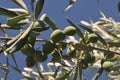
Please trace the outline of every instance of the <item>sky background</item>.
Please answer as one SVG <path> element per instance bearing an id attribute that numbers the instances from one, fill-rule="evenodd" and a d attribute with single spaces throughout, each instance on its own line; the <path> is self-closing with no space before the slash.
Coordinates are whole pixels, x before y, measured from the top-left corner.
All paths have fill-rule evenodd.
<path id="1" fill-rule="evenodd" d="M 67 16 L 69 18 L 77 25 L 79 24 L 81 20 L 84 20 L 89 21 L 89 17 L 90 18 L 94 21 L 100 20 L 98 19 L 101 17 L 100 12 L 101 10 L 107 17 L 111 17 L 117 21 L 120 21 L 119 14 L 117 7 L 117 5 L 119 1 L 120 0 L 100 0 L 100 3 L 97 2 L 97 0 L 77 0 L 77 1 L 71 9 L 70 9 L 66 12 L 64 12 L 64 10 L 68 3 L 68 0 L 45 0 L 45 4 L 43 9 L 41 15 L 44 13 L 46 13 L 50 18 L 54 20 L 57 25 L 58 25 L 60 29 L 64 29 L 65 27 L 69 25 L 66 20 Z M 18 7 L 17 5 L 10 0 L 0 0 L 0 6 L 13 8 Z M 16 58 L 18 62 L 18 66 L 19 64 L 20 68 L 23 68 L 25 64 L 25 62 L 24 64 L 25 58 L 26 57 L 21 54 L 15 54 Z M 21 77 L 16 71 L 12 71 L 8 77 L 9 79 L 7 80 L 20 80 L 21 78 Z M 48 33 L 43 33 L 38 37 L 41 38 L 48 39 L 51 32 L 50 30 Z M 0 15 L 0 21 L 1 23 L 5 23 L 6 21 L 6 17 L 4 17 Z M 8 33 L 8 35 L 13 36 L 17 34 L 11 30 L 9 30 Z M 5 63 L 5 59 L 3 55 L 0 55 L 0 61 L 4 63 Z M 27 4 L 28 8 L 30 7 L 30 3 L 29 1 L 31 0 L 24 0 Z M 91 79 L 93 75 L 86 75 L 89 79 L 87 80 L 90 80 Z M 103 74 L 103 78 L 102 76 L 99 80 L 103 80 L 105 78 L 104 75 L 106 74 Z M 3 76 L 4 75 L 0 70 L 0 76 Z M 12 62 L 14 61 L 10 60 L 11 63 L 14 63 Z M 0 35 L 1 36 L 2 36 L 1 32 Z M 43 64 L 45 64 L 44 62 Z M 89 74 L 91 74 L 90 72 Z"/>

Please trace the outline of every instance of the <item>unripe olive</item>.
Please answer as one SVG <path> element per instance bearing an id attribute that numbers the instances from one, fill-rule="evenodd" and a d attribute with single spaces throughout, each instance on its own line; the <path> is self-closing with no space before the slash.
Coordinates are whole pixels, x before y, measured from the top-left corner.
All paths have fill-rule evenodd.
<path id="1" fill-rule="evenodd" d="M 28 43 L 32 45 L 34 45 L 34 44 L 36 40 L 36 36 L 29 36 L 27 42 Z"/>
<path id="2" fill-rule="evenodd" d="M 46 55 L 51 53 L 55 48 L 56 47 L 54 43 L 50 40 L 48 41 L 46 41 L 44 45 L 43 43 L 43 53 Z"/>
<path id="3" fill-rule="evenodd" d="M 82 59 L 82 68 L 85 69 L 88 67 L 88 62 L 84 59 Z"/>
<path id="4" fill-rule="evenodd" d="M 62 49 L 63 50 L 67 47 L 67 43 L 61 42 L 57 43 L 56 44 L 57 47 Z"/>
<path id="5" fill-rule="evenodd" d="M 34 56 L 27 56 L 26 59 L 26 66 L 29 67 L 33 67 L 35 65 L 35 61 L 33 57 Z"/>
<path id="6" fill-rule="evenodd" d="M 52 53 L 52 57 L 55 58 L 59 58 L 60 59 L 61 54 L 62 56 L 61 52 L 60 52 L 56 50 L 55 49 Z"/>
<path id="7" fill-rule="evenodd" d="M 86 58 L 84 59 L 86 59 L 88 63 L 92 63 L 95 62 L 95 56 L 91 53 L 87 53 Z"/>
<path id="8" fill-rule="evenodd" d="M 92 43 L 96 43 L 98 40 L 98 36 L 94 33 L 90 34 L 88 36 L 88 41 Z"/>
<path id="9" fill-rule="evenodd" d="M 63 34 L 63 31 L 59 29 L 54 30 L 51 34 L 50 37 L 50 39 L 54 42 L 58 42 L 65 39 L 65 35 L 66 36 L 64 32 Z"/>
<path id="10" fill-rule="evenodd" d="M 69 26 L 64 29 L 64 33 L 69 36 L 75 35 L 76 33 L 76 28 L 72 26 Z"/>
<path id="11" fill-rule="evenodd" d="M 39 62 L 37 61 L 42 62 L 43 62 L 47 60 L 47 55 L 45 55 L 41 52 L 43 51 L 37 50 L 36 49 L 34 56 L 33 56 L 36 62 Z"/>
<path id="12" fill-rule="evenodd" d="M 107 61 L 105 61 L 102 65 L 103 69 L 107 71 L 111 71 L 110 70 L 113 66 L 113 62 Z"/>
<path id="13" fill-rule="evenodd" d="M 32 45 L 30 44 L 25 44 L 21 49 L 21 51 L 24 55 L 29 56 L 33 55 L 34 51 L 35 51 Z"/>
<path id="14" fill-rule="evenodd" d="M 70 58 L 74 58 L 76 55 L 76 50 L 74 49 L 75 50 L 71 50 L 69 47 L 67 50 L 67 54 Z"/>
<path id="15" fill-rule="evenodd" d="M 106 52 L 105 51 L 104 56 L 105 56 L 107 60 L 114 60 L 116 55 L 114 53 Z"/>

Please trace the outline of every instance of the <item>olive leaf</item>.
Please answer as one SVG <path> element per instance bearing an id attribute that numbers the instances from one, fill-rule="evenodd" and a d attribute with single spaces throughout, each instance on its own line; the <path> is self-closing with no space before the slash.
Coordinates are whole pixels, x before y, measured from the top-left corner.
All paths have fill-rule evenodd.
<path id="1" fill-rule="evenodd" d="M 23 27 L 16 25 L 18 26 L 9 26 L 6 24 L 1 24 L 1 28 L 8 29 L 13 29 L 18 30 L 22 28 Z"/>
<path id="2" fill-rule="evenodd" d="M 69 10 L 77 0 L 69 0 L 69 4 L 67 6 L 64 10 L 65 11 Z"/>
<path id="3" fill-rule="evenodd" d="M 78 69 L 80 68 L 76 67 L 75 74 L 73 80 L 77 80 L 77 78 L 79 70 Z"/>
<path id="4" fill-rule="evenodd" d="M 26 5 L 23 0 L 11 0 L 14 2 L 24 9 L 28 10 Z"/>
<path id="5" fill-rule="evenodd" d="M 24 14 L 29 14 L 27 10 L 20 8 L 8 8 L 9 11 L 13 11 L 14 12 L 19 14 L 17 15 Z"/>
<path id="6" fill-rule="evenodd" d="M 40 19 L 43 21 L 44 21 L 49 25 L 51 26 L 53 30 L 58 29 L 60 29 L 58 27 L 53 20 L 52 20 L 45 14 L 43 14 Z"/>
<path id="7" fill-rule="evenodd" d="M 7 25 L 12 26 L 19 25 L 19 22 L 26 19 L 27 17 L 28 19 L 28 14 L 25 14 L 21 15 L 9 18 L 7 22 Z"/>
<path id="8" fill-rule="evenodd" d="M 120 13 L 120 0 L 118 3 L 118 10 Z"/>
<path id="9" fill-rule="evenodd" d="M 36 0 L 36 4 L 35 13 L 35 18 L 39 18 L 38 17 L 42 10 L 44 4 L 44 0 Z"/>
<path id="10" fill-rule="evenodd" d="M 4 51 L 5 55 L 10 54 L 17 51 L 23 47 L 26 42 L 28 38 L 29 32 L 31 31 L 33 24 L 33 22 L 31 22 L 31 24 L 29 26 L 21 35 L 13 44 Z M 12 41 L 11 40 L 11 42 L 12 42 Z"/>
<path id="11" fill-rule="evenodd" d="M 18 15 L 16 12 L 8 10 L 8 9 L 1 7 L 0 8 L 0 15 L 4 15 L 9 17 L 13 17 Z"/>
<path id="12" fill-rule="evenodd" d="M 34 11 L 34 5 L 33 5 L 35 1 L 36 0 L 31 0 L 31 10 Z"/>

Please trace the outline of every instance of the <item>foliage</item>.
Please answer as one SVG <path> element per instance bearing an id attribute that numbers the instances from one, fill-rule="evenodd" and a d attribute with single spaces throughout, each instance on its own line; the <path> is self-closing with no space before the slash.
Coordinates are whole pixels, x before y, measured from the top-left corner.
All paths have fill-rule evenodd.
<path id="1" fill-rule="evenodd" d="M 5 36 L 1 37 L 0 38 L 4 40 L 4 42 L 1 41 L 0 46 L 0 52 L 2 55 L 3 53 L 6 58 L 6 62 L 4 65 L 1 61 L 0 64 L 0 69 L 4 71 L 5 76 L 5 80 L 7 80 L 7 76 L 9 73 L 9 67 L 13 68 L 16 71 L 21 74 L 24 78 L 24 80 L 49 80 L 47 79 L 54 80 L 81 80 L 86 79 L 84 74 L 83 76 L 83 70 L 90 69 L 88 68 L 96 69 L 99 71 L 93 76 L 92 80 L 95 80 L 99 78 L 104 70 L 106 71 L 108 79 L 109 78 L 119 78 L 120 69 L 120 44 L 119 40 L 120 38 L 119 33 L 120 35 L 119 29 L 120 23 L 111 18 L 112 17 L 108 18 L 103 14 L 105 13 L 101 12 L 101 16 L 102 16 L 99 21 L 94 22 L 91 20 L 88 22 L 82 20 L 80 24 L 78 25 L 74 24 L 69 18 L 66 19 L 69 24 L 64 30 L 60 30 L 56 23 L 47 15 L 45 14 L 40 14 L 44 5 L 44 0 L 30 0 L 31 2 L 30 7 L 31 5 L 31 10 L 29 10 L 23 0 L 11 0 L 21 7 L 22 8 L 17 8 L 9 9 L 2 7 L 0 7 L 0 15 L 6 16 L 8 17 L 7 22 L 6 24 L 1 24 L 0 27 L 1 31 L 3 32 Z M 23 72 L 21 69 L 20 70 L 15 58 L 14 53 L 17 53 L 17 51 L 21 51 L 21 54 L 25 55 L 26 61 L 25 59 L 26 65 Z M 53 31 L 50 36 L 50 39 L 46 40 L 43 39 L 39 39 L 38 36 L 43 35 L 45 34 L 40 34 L 44 31 L 48 32 L 51 28 Z M 9 37 L 7 33 L 6 34 L 5 29 L 10 29 L 18 31 L 18 34 L 14 37 Z M 11 55 L 14 61 L 15 65 L 10 65 L 12 64 L 8 61 L 9 55 Z M 69 9 L 76 1 L 73 0 L 73 2 L 71 1 L 67 8 L 66 7 L 65 11 Z M 47 63 L 48 71 L 44 70 L 44 65 L 40 64 L 43 62 Z M 37 48 L 35 48 L 35 43 L 37 42 L 42 43 L 42 45 Z M 120 12 L 120 1 L 118 4 L 118 9 Z M 78 36 L 79 40 L 76 39 L 76 36 Z M 35 75 L 35 77 L 34 77 L 30 75 Z M 43 48 L 38 48 L 41 47 Z"/>

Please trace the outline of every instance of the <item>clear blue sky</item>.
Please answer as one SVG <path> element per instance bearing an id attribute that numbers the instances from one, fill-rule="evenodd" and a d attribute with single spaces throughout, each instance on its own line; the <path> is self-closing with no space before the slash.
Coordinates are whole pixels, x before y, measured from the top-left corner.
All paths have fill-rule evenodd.
<path id="1" fill-rule="evenodd" d="M 100 16 L 100 11 L 104 11 L 102 12 L 109 17 L 111 17 L 117 21 L 120 21 L 119 14 L 117 9 L 117 5 L 119 0 L 100 0 L 100 3 L 97 3 L 97 0 L 77 0 L 77 4 L 76 2 L 73 7 L 71 9 L 64 13 L 63 11 L 67 4 L 68 4 L 68 0 L 44 0 L 46 1 L 43 9 L 41 14 L 45 13 L 52 19 L 56 22 L 58 26 L 62 29 L 68 25 L 69 25 L 66 20 L 66 17 L 69 17 L 75 24 L 79 24 L 80 20 L 84 20 L 89 21 L 89 18 L 92 18 L 94 22 L 95 21 L 98 20 Z M 18 6 L 14 4 L 11 0 L 0 0 L 0 6 L 7 7 L 11 7 L 11 8 L 15 7 L 19 7 Z M 24 56 L 20 54 L 15 54 L 16 58 L 19 63 L 18 65 L 22 67 L 20 68 L 24 67 L 25 64 L 24 61 L 25 56 Z M 17 75 L 16 71 L 14 71 L 8 76 L 9 80 L 19 80 L 21 79 L 20 75 Z M 0 21 L 1 23 L 5 23 L 6 21 L 3 16 L 0 15 Z M 46 39 L 47 38 L 49 38 L 49 32 L 44 35 L 42 34 L 40 37 L 40 38 L 44 37 Z M 3 61 L 4 63 L 4 56 L 0 55 L 0 61 Z M 27 4 L 29 8 L 29 2 L 26 2 L 31 0 L 29 0 L 24 0 Z M 12 31 L 8 32 L 9 34 L 10 35 L 14 35 Z M 0 76 L 4 76 L 3 75 L 0 70 Z M 2 35 L 0 32 L 0 36 Z M 48 36 L 46 37 L 43 36 Z M 12 60 L 11 62 L 13 62 Z"/>

